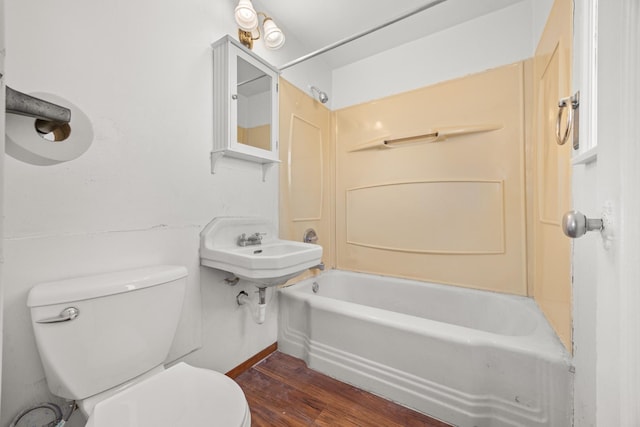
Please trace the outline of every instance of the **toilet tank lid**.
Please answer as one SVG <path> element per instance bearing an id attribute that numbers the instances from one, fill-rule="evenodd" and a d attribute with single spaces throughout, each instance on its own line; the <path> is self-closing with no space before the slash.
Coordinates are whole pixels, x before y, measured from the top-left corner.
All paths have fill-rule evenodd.
<path id="1" fill-rule="evenodd" d="M 101 297 L 115 294 L 133 291 L 177 280 L 187 276 L 187 270 L 184 266 L 166 265 L 159 265 L 89 276 L 79 277 L 37 284 L 30 290 L 27 301 L 27 307 L 33 307 L 57 304 Z"/>

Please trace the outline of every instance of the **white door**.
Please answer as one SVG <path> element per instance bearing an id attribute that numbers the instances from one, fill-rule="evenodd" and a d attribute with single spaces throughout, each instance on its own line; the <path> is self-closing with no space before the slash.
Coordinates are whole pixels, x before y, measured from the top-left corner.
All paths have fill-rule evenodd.
<path id="1" fill-rule="evenodd" d="M 589 217 L 605 217 L 607 235 L 611 236 L 610 242 L 595 231 L 575 240 L 573 250 L 574 361 L 575 365 L 574 422 L 576 426 L 614 426 L 631 427 L 640 425 L 640 309 L 640 153 L 640 85 L 637 80 L 640 75 L 640 3 L 636 0 L 585 0 L 575 2 L 574 86 L 581 91 L 580 133 L 582 149 L 574 156 L 573 177 L 573 208 L 582 211 Z"/>
<path id="2" fill-rule="evenodd" d="M 4 260 L 3 253 L 3 225 L 4 211 L 3 207 L 4 185 L 4 156 L 5 134 L 5 112 L 6 108 L 5 99 L 5 86 L 4 69 L 5 55 L 4 0 L 0 0 L 0 368 L 2 365 L 3 320 L 3 307 L 4 303 L 3 296 L 3 264 Z M 0 369 L 0 385 L 2 377 L 2 370 Z"/>

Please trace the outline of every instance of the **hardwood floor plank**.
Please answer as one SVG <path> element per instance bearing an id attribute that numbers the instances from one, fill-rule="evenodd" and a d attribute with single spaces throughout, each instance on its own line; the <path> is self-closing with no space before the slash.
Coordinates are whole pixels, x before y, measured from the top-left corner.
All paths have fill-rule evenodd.
<path id="1" fill-rule="evenodd" d="M 258 371 L 250 370 L 235 378 L 245 393 L 252 413 L 253 426 L 311 426 L 325 406 L 321 401 L 308 394 L 299 391 L 287 384 L 273 380 Z M 259 413 L 263 421 L 257 423 L 253 412 Z"/>
<path id="2" fill-rule="evenodd" d="M 307 368 L 303 361 L 276 351 L 264 360 L 236 378 L 246 395 L 252 412 L 252 427 L 273 426 L 329 426 L 352 427 L 449 427 L 449 425 L 342 382 Z"/>
<path id="3" fill-rule="evenodd" d="M 324 427 L 332 427 L 336 426 L 347 427 L 378 427 L 381 425 L 385 425 L 386 427 L 390 427 L 389 424 L 379 422 L 374 424 L 368 422 L 364 422 L 358 417 L 354 417 L 329 409 L 322 411 L 313 426 Z"/>
<path id="4" fill-rule="evenodd" d="M 329 377 L 307 368 L 303 361 L 281 353 L 276 352 L 262 363 L 253 368 L 271 376 L 276 380 L 285 382 L 298 389 L 314 395 L 324 401 L 329 401 L 346 414 L 354 405 L 358 407 L 361 413 L 375 413 L 375 419 L 372 425 L 379 426 L 382 418 L 388 426 L 399 426 L 403 427 L 424 426 L 424 415 L 396 404 L 390 401 Z M 434 420 L 432 426 L 447 426 L 447 424 Z M 361 423 L 368 422 L 362 418 Z"/>

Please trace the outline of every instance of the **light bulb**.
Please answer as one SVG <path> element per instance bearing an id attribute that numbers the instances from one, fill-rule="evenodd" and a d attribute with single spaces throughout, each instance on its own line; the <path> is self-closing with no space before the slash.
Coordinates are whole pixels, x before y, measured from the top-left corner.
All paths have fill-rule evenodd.
<path id="1" fill-rule="evenodd" d="M 258 27 L 258 16 L 250 0 L 239 0 L 237 7 L 235 9 L 235 18 L 236 22 L 241 29 L 245 31 L 250 32 L 254 30 Z"/>
<path id="2" fill-rule="evenodd" d="M 280 48 L 284 45 L 285 41 L 285 37 L 283 33 L 271 18 L 266 18 L 263 23 L 264 37 L 264 41 L 267 48 L 275 50 Z"/>

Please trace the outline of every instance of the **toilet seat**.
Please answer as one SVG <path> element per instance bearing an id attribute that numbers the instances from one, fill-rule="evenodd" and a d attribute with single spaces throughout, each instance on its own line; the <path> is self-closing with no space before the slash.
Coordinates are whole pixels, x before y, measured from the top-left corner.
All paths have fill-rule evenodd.
<path id="1" fill-rule="evenodd" d="M 180 363 L 158 374 L 148 378 L 97 404 L 87 422 L 86 427 L 177 427 L 181 426 L 232 427 L 250 427 L 250 411 L 245 397 L 240 387 L 233 380 L 218 372 L 190 366 L 185 363 Z"/>

